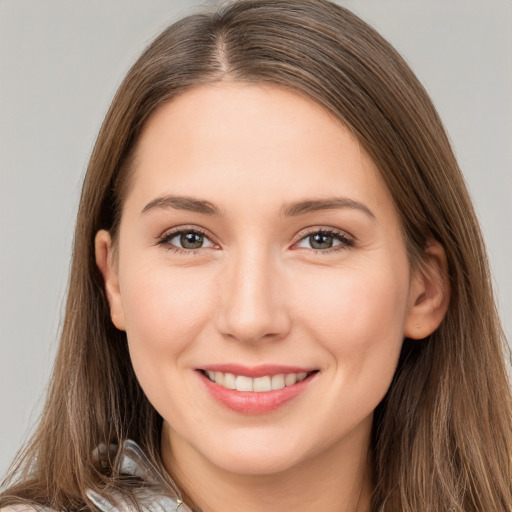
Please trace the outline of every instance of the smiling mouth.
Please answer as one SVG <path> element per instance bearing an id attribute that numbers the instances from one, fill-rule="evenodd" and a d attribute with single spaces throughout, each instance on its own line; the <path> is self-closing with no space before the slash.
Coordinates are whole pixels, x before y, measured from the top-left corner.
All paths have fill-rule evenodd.
<path id="1" fill-rule="evenodd" d="M 234 390 L 242 392 L 254 392 L 259 393 L 264 392 L 277 391 L 292 386 L 303 381 L 315 373 L 317 373 L 317 370 L 307 372 L 279 374 L 273 375 L 267 375 L 253 378 L 245 375 L 236 375 L 232 373 L 204 370 L 200 372 L 210 381 L 226 389 Z"/>

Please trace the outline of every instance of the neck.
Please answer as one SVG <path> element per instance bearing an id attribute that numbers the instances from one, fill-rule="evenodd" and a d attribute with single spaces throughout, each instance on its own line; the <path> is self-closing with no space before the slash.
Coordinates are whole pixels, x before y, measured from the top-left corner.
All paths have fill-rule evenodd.
<path id="1" fill-rule="evenodd" d="M 203 512 L 254 512 L 264 510 L 268 512 L 281 512 L 285 510 L 299 510 L 303 512 L 369 512 L 372 491 L 371 474 L 368 462 L 368 450 L 371 421 L 364 437 L 358 432 L 352 440 L 350 435 L 341 442 L 324 453 L 312 457 L 297 464 L 292 468 L 272 474 L 259 475 L 232 473 L 216 466 L 207 460 L 165 423 L 162 438 L 162 455 L 167 470 L 182 490 L 186 502 L 197 507 Z"/>

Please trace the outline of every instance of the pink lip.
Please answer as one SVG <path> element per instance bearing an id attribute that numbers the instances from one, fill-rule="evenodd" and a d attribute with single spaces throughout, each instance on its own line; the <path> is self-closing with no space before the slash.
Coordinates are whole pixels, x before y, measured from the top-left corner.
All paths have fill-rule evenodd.
<path id="1" fill-rule="evenodd" d="M 310 375 L 305 379 L 291 386 L 286 387 L 279 390 L 274 390 L 266 392 L 244 392 L 225 388 L 209 380 L 203 372 L 198 371 L 201 380 L 206 389 L 216 401 L 235 412 L 250 415 L 260 415 L 272 412 L 282 406 L 302 393 L 316 376 L 316 373 Z M 231 365 L 226 365 L 218 366 L 204 368 L 210 371 L 221 371 L 227 373 L 231 373 L 253 377 L 283 373 L 299 373 L 306 370 L 300 369 L 296 370 L 289 367 L 284 368 L 275 366 L 269 367 L 265 367 L 266 371 L 261 371 L 262 367 L 252 368 L 252 373 L 246 371 L 249 369 L 241 370 L 237 365 L 237 371 L 234 370 L 235 366 Z M 219 370 L 222 368 L 231 368 L 227 370 Z M 279 367 L 281 371 L 273 371 Z"/>
<path id="2" fill-rule="evenodd" d="M 224 373 L 230 373 L 255 378 L 269 375 L 270 376 L 281 374 L 298 373 L 306 372 L 307 373 L 315 370 L 317 368 L 309 368 L 269 364 L 253 366 L 251 367 L 231 363 L 229 364 L 214 364 L 201 367 L 202 370 L 209 371 L 216 371 Z"/>

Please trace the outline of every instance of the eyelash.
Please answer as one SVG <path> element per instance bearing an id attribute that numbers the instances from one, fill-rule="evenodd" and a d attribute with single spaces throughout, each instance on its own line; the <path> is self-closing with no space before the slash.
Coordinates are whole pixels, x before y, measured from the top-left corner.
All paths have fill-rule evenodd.
<path id="1" fill-rule="evenodd" d="M 324 249 L 306 248 L 316 254 L 319 253 L 324 254 L 329 253 L 334 253 L 343 250 L 349 249 L 355 246 L 355 240 L 344 233 L 333 229 L 327 229 L 315 229 L 299 233 L 296 240 L 291 246 L 295 246 L 304 240 L 315 235 L 323 235 L 337 240 L 340 244 L 336 246 Z M 210 241 L 214 246 L 215 244 L 206 232 L 195 227 L 190 229 L 184 228 L 179 228 L 164 234 L 157 240 L 156 245 L 165 246 L 167 250 L 171 250 L 176 253 L 196 255 L 199 249 L 203 249 L 206 247 L 201 247 L 197 249 L 188 249 L 179 247 L 169 242 L 178 235 L 189 234 L 199 235 Z"/>
<path id="2" fill-rule="evenodd" d="M 192 234 L 199 235 L 210 241 L 214 245 L 215 245 L 210 236 L 204 231 L 196 227 L 187 229 L 186 227 L 184 228 L 178 228 L 170 232 L 164 233 L 157 241 L 157 245 L 161 246 L 165 246 L 167 250 L 171 250 L 176 253 L 181 254 L 186 254 L 191 255 L 197 254 L 198 249 L 203 249 L 203 247 L 196 249 L 186 249 L 175 245 L 170 243 L 172 239 L 179 235 L 188 234 Z"/>
<path id="3" fill-rule="evenodd" d="M 315 235 L 321 235 L 330 237 L 340 242 L 338 246 L 322 249 L 309 248 L 308 250 L 313 251 L 314 254 L 321 254 L 323 255 L 335 253 L 340 251 L 352 248 L 355 246 L 355 240 L 343 232 L 334 229 L 318 228 L 299 233 L 297 237 L 297 241 L 293 244 L 294 246 L 306 239 Z"/>

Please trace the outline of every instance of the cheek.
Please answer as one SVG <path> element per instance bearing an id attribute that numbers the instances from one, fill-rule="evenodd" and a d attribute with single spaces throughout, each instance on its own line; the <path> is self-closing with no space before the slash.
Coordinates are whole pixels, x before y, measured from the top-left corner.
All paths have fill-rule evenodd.
<path id="1" fill-rule="evenodd" d="M 210 284 L 211 280 L 206 278 L 200 271 L 167 267 L 168 268 L 149 266 L 140 266 L 138 272 L 128 275 L 122 290 L 123 303 L 126 319 L 126 330 L 133 357 L 150 359 L 157 358 L 175 358 L 177 354 L 185 352 L 198 332 L 202 331 L 206 319 L 211 317 L 210 310 L 215 301 L 213 299 L 214 287 Z"/>
<path id="2" fill-rule="evenodd" d="M 190 401 L 193 392 L 189 381 L 179 378 L 193 351 L 194 342 L 205 328 L 205 323 L 211 316 L 212 298 L 213 286 L 208 286 L 209 281 L 201 272 L 150 264 L 137 266 L 137 272 L 127 273 L 122 292 L 126 321 L 126 330 L 131 361 L 138 380 L 147 397 L 156 410 L 170 422 L 179 424 L 182 419 L 174 417 L 182 411 L 182 404 Z"/>
<path id="3" fill-rule="evenodd" d="M 408 300 L 409 281 L 405 266 L 395 270 L 393 265 L 338 269 L 325 273 L 325 276 L 302 276 L 298 292 L 298 301 L 297 318 L 309 332 L 311 337 L 315 339 L 329 351 L 339 364 L 359 367 L 380 361 L 387 362 L 394 367 L 396 357 L 403 340 L 403 330 Z"/>
<path id="4" fill-rule="evenodd" d="M 377 267 L 355 268 L 326 273 L 325 279 L 302 279 L 301 306 L 297 313 L 308 336 L 324 349 L 328 356 L 325 362 L 325 375 L 328 383 L 324 396 L 326 406 L 324 427 L 335 436 L 342 429 L 349 431 L 371 414 L 387 392 L 395 372 L 403 340 L 404 319 L 407 311 L 409 279 L 406 266 L 394 272 L 393 264 L 382 273 Z M 326 442 L 331 438 L 326 435 Z"/>

